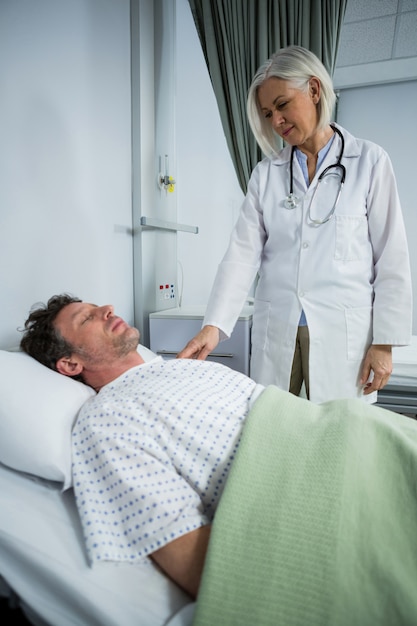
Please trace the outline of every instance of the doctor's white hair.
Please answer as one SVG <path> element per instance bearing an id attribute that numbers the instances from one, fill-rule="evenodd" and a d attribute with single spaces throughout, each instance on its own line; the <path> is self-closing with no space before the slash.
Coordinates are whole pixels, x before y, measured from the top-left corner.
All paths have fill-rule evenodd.
<path id="1" fill-rule="evenodd" d="M 278 152 L 277 136 L 271 125 L 270 121 L 266 119 L 260 108 L 258 98 L 258 88 L 268 79 L 272 77 L 289 81 L 294 88 L 307 92 L 309 88 L 309 81 L 313 76 L 319 79 L 321 86 L 321 96 L 317 105 L 318 115 L 318 128 L 323 128 L 330 123 L 336 98 L 331 77 L 319 58 L 310 51 L 300 46 L 289 46 L 278 51 L 269 59 L 259 67 L 253 79 L 248 92 L 247 105 L 247 113 L 250 126 L 257 142 L 265 155 L 270 156 Z"/>

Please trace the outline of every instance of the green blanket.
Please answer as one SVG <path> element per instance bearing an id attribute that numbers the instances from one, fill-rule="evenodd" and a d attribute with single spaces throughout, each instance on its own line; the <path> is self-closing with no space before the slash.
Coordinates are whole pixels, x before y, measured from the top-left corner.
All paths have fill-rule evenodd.
<path id="1" fill-rule="evenodd" d="M 194 626 L 374 626 L 417 625 L 417 421 L 370 405 L 358 400 L 337 401 L 316 405 L 269 386 L 256 402 L 244 428 L 242 440 L 216 514 L 194 620 Z"/>

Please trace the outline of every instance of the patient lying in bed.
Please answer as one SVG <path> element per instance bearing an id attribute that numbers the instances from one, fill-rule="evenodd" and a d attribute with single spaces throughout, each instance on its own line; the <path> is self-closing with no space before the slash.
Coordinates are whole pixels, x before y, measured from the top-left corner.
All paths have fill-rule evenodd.
<path id="1" fill-rule="evenodd" d="M 301 602 L 309 616 L 308 624 L 323 624 L 324 614 L 331 615 L 330 623 L 343 623 L 335 616 L 355 614 L 359 624 L 361 612 L 367 617 L 387 612 L 387 584 L 381 600 L 377 585 L 364 584 L 373 577 L 351 559 L 356 550 L 365 551 L 361 528 L 370 544 L 374 526 L 382 543 L 388 538 L 396 545 L 397 561 L 390 559 L 389 572 L 403 568 L 407 576 L 401 576 L 401 608 L 391 609 L 409 618 L 417 618 L 417 604 L 407 585 L 417 570 L 413 537 L 417 520 L 415 479 L 410 479 L 417 465 L 417 426 L 410 420 L 355 401 L 338 401 L 319 407 L 274 388 L 263 389 L 246 376 L 216 363 L 184 360 L 163 361 L 160 357 L 146 364 L 137 351 L 139 332 L 114 314 L 112 306 L 97 306 L 66 296 L 56 296 L 30 314 L 21 346 L 32 356 L 62 374 L 82 380 L 99 392 L 84 404 L 73 431 L 73 467 L 74 487 L 90 562 L 105 560 L 136 562 L 150 555 L 170 577 L 193 596 L 197 595 L 210 541 L 196 623 L 219 623 L 228 610 L 236 617 L 237 606 L 243 607 L 240 623 L 274 623 L 279 613 L 282 623 L 298 613 Z M 398 527 L 393 527 L 395 511 L 404 513 L 404 503 L 410 504 Z M 383 510 L 389 525 L 381 527 L 381 510 L 389 501 L 393 511 Z M 366 556 L 366 564 L 379 562 L 372 547 Z M 344 567 L 342 578 L 335 574 L 334 563 Z M 272 618 L 259 614 L 267 606 Z M 246 573 L 236 581 L 235 571 Z M 236 569 L 243 558 L 243 570 Z M 349 597 L 355 610 L 344 599 Z"/>
<path id="2" fill-rule="evenodd" d="M 47 306 L 31 311 L 20 346 L 39 361 L 65 375 L 79 378 L 99 392 L 82 408 L 73 432 L 73 468 L 74 488 L 91 562 L 106 559 L 136 562 L 150 554 L 168 575 L 193 596 L 197 593 L 213 515 L 235 452 L 253 394 L 262 390 L 248 377 L 215 363 L 185 360 L 164 361 L 160 358 L 146 365 L 138 352 L 139 332 L 115 315 L 112 306 L 99 307 L 64 295 L 50 298 Z"/>

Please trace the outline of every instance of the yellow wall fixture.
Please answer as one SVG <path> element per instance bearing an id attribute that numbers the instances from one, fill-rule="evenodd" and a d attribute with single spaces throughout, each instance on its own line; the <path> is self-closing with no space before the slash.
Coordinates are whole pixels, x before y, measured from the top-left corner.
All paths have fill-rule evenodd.
<path id="1" fill-rule="evenodd" d="M 174 192 L 174 187 L 176 182 L 173 177 L 169 175 L 168 155 L 165 155 L 165 174 L 162 174 L 162 159 L 163 158 L 159 157 L 159 165 L 158 184 L 161 189 L 165 189 L 165 191 L 170 193 Z"/>

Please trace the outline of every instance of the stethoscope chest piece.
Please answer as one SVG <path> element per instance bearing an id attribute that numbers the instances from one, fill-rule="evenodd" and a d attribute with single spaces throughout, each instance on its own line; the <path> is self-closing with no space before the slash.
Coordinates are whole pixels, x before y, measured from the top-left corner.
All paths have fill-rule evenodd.
<path id="1" fill-rule="evenodd" d="M 339 135 L 341 142 L 341 150 L 336 163 L 328 166 L 320 175 L 311 199 L 308 211 L 308 218 L 311 225 L 315 226 L 319 226 L 328 222 L 333 215 L 336 209 L 346 177 L 346 168 L 341 162 L 344 152 L 344 138 L 342 132 L 335 126 L 331 124 L 333 131 Z M 336 194 L 332 207 L 325 217 L 321 219 L 313 218 L 311 214 L 311 207 L 313 200 L 322 181 L 328 182 L 331 178 L 332 180 L 336 174 L 338 175 L 339 187 Z M 291 151 L 290 164 L 290 192 L 284 200 L 284 207 L 288 210 L 292 210 L 299 206 L 301 202 L 300 198 L 295 195 L 293 191 L 293 163 L 296 146 L 293 146 Z"/>
<path id="2" fill-rule="evenodd" d="M 290 192 L 284 201 L 284 205 L 287 210 L 292 210 L 296 208 L 300 203 L 300 198 L 299 198 L 292 192 Z"/>

